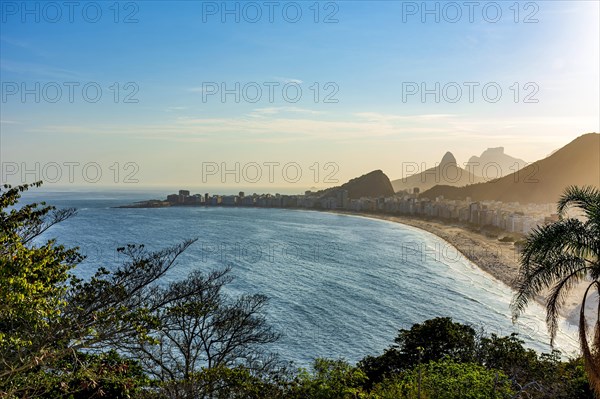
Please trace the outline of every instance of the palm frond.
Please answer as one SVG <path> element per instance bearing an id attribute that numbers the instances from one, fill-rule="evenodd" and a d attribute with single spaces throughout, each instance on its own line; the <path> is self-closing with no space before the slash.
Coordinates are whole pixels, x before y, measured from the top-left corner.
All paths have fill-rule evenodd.
<path id="1" fill-rule="evenodd" d="M 589 269 L 584 260 L 578 257 L 566 254 L 555 254 L 554 257 L 545 259 L 543 263 L 536 263 L 534 268 L 526 269 L 522 268 L 517 282 L 517 292 L 511 304 L 513 316 L 513 320 L 517 319 L 527 306 L 529 302 L 549 287 L 575 273 L 583 273 Z"/>
<path id="2" fill-rule="evenodd" d="M 576 219 L 565 219 L 553 224 L 539 227 L 530 234 L 522 252 L 521 266 L 517 280 L 517 293 L 511 306 L 513 310 L 513 318 L 517 318 L 528 304 L 530 300 L 541 294 L 544 290 L 580 269 L 587 267 L 593 276 L 593 264 L 588 259 L 598 259 L 596 247 L 597 243 L 594 234 L 590 234 L 584 223 Z"/>
<path id="3" fill-rule="evenodd" d="M 588 252 L 593 241 L 590 232 L 582 221 L 575 219 L 564 219 L 554 223 L 536 228 L 527 238 L 522 253 L 522 258 L 521 263 L 523 268 L 527 269 L 532 263 L 545 263 L 546 259 L 558 253 L 569 252 L 580 256 Z"/>
<path id="4" fill-rule="evenodd" d="M 558 322 L 561 309 L 572 288 L 585 278 L 586 274 L 586 268 L 580 268 L 561 280 L 560 282 L 553 287 L 551 293 L 546 302 L 546 321 L 551 341 L 551 345 L 552 347 L 558 330 L 559 324 Z"/>
<path id="5" fill-rule="evenodd" d="M 564 217 L 565 212 L 569 207 L 574 206 L 580 208 L 585 213 L 588 218 L 597 220 L 600 216 L 600 191 L 598 188 L 591 186 L 580 187 L 574 186 L 568 186 L 557 203 L 557 211 L 560 217 Z"/>

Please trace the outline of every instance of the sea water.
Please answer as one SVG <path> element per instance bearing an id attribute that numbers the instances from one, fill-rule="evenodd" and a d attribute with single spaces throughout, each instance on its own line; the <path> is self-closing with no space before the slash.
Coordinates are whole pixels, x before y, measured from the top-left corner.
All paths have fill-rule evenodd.
<path id="1" fill-rule="evenodd" d="M 194 270 L 208 271 L 229 267 L 235 279 L 227 288 L 228 295 L 260 293 L 269 297 L 267 312 L 269 322 L 282 338 L 270 348 L 282 358 L 306 367 L 316 357 L 343 358 L 353 363 L 368 355 L 376 355 L 392 344 L 399 330 L 435 317 L 447 316 L 487 332 L 506 336 L 516 331 L 527 346 L 542 352 L 550 351 L 544 308 L 533 303 L 515 325 L 511 323 L 509 304 L 514 292 L 506 285 L 480 270 L 448 243 L 428 232 L 401 224 L 360 217 L 313 211 L 277 209 L 210 207 L 181 207 L 138 209 L 114 207 L 145 199 L 165 197 L 162 192 L 114 192 L 26 193 L 22 202 L 45 201 L 58 207 L 76 207 L 77 215 L 52 228 L 43 238 L 56 238 L 58 242 L 67 246 L 78 246 L 87 257 L 75 270 L 77 275 L 88 278 L 101 266 L 112 269 L 124 259 L 115 249 L 130 243 L 143 244 L 150 250 L 162 249 L 192 238 L 198 240 L 183 253 L 174 267 L 164 278 L 164 282 L 181 279 Z M 564 321 L 558 334 L 555 347 L 570 355 L 577 353 L 576 327 Z"/>

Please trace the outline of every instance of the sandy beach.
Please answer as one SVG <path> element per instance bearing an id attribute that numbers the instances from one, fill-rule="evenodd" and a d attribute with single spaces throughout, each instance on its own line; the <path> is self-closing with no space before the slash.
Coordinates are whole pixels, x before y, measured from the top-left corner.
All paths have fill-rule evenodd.
<path id="1" fill-rule="evenodd" d="M 485 272 L 514 289 L 519 267 L 519 254 L 512 242 L 501 242 L 496 238 L 492 238 L 470 230 L 457 224 L 444 223 L 407 216 L 395 216 L 389 215 L 339 211 L 333 211 L 337 213 L 359 216 L 395 222 L 425 230 L 441 238 L 452 245 L 468 259 Z M 570 323 L 577 325 L 579 321 L 580 305 L 585 286 L 581 285 L 573 290 L 571 295 L 565 303 L 562 314 Z M 594 297 L 589 297 L 588 302 L 588 315 L 593 315 L 592 306 Z M 545 305 L 545 298 L 541 295 L 537 300 L 540 304 Z"/>

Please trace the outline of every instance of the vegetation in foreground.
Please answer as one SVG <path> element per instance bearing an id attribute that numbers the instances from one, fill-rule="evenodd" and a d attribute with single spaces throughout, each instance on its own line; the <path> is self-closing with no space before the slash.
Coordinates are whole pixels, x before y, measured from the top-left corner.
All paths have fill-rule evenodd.
<path id="1" fill-rule="evenodd" d="M 568 187 L 559 201 L 557 208 L 559 221 L 538 228 L 528 236 L 522 250 L 522 266 L 520 270 L 517 293 L 512 305 L 515 319 L 521 314 L 531 300 L 549 290 L 546 307 L 548 329 L 553 341 L 558 329 L 560 311 L 571 290 L 576 286 L 582 283 L 587 286 L 582 298 L 579 325 L 579 339 L 584 362 L 588 377 L 596 393 L 600 396 L 600 300 L 598 300 L 594 327 L 589 340 L 588 320 L 585 313 L 587 301 L 595 289 L 600 297 L 600 191 L 593 187 Z M 574 207 L 583 217 L 567 217 L 567 211 Z"/>
<path id="2" fill-rule="evenodd" d="M 490 335 L 446 318 L 437 318 L 400 330 L 394 344 L 381 354 L 367 357 L 354 366 L 343 360 L 316 359 L 310 370 L 299 370 L 279 360 L 264 349 L 279 337 L 268 324 L 264 312 L 268 300 L 262 295 L 228 296 L 223 289 L 232 279 L 228 268 L 207 273 L 192 272 L 184 280 L 168 283 L 162 279 L 175 263 L 178 257 L 194 240 L 154 253 L 134 244 L 119 249 L 126 261 L 111 269 L 100 269 L 93 278 L 83 281 L 72 275 L 72 269 L 83 259 L 76 248 L 66 248 L 53 241 L 41 242 L 40 235 L 52 226 L 74 215 L 75 210 L 57 210 L 42 203 L 16 207 L 20 194 L 29 188 L 25 185 L 13 188 L 6 185 L 0 196 L 0 396 L 6 398 L 329 398 L 483 399 L 492 398 L 593 398 L 586 374 L 590 362 L 582 359 L 561 360 L 557 352 L 540 355 L 529 349 L 515 335 L 504 337 Z"/>

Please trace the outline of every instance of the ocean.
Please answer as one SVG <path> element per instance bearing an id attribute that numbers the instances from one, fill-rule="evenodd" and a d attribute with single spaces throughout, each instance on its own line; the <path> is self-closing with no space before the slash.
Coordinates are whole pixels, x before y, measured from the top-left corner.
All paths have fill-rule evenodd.
<path id="1" fill-rule="evenodd" d="M 269 296 L 268 321 L 281 335 L 281 339 L 270 348 L 282 358 L 307 367 L 315 357 L 342 358 L 353 363 L 368 355 L 376 355 L 392 344 L 399 330 L 433 317 L 447 316 L 487 332 L 506 336 L 515 331 L 527 346 L 543 352 L 551 351 L 545 325 L 545 313 L 540 305 L 534 303 L 516 325 L 511 322 L 509 305 L 513 292 L 509 287 L 483 272 L 442 239 L 422 230 L 400 224 L 361 217 L 301 210 L 214 207 L 138 209 L 119 209 L 114 207 L 152 198 L 164 198 L 167 192 L 103 192 L 34 192 L 25 193 L 22 202 L 44 201 L 58 207 L 76 207 L 77 215 L 46 232 L 43 239 L 56 238 L 58 242 L 67 246 L 78 246 L 87 257 L 74 271 L 80 277 L 90 277 L 98 267 L 115 268 L 123 259 L 115 249 L 130 243 L 143 244 L 149 249 L 161 249 L 191 238 L 199 239 L 179 259 L 176 266 L 164 278 L 165 282 L 183 278 L 193 270 L 208 271 L 230 266 L 235 280 L 227 287 L 228 294 L 261 293 Z M 575 355 L 578 346 L 575 326 L 564 321 L 555 346 L 568 355 Z"/>

